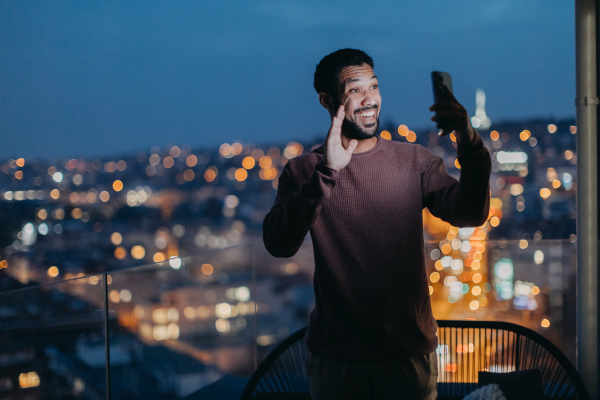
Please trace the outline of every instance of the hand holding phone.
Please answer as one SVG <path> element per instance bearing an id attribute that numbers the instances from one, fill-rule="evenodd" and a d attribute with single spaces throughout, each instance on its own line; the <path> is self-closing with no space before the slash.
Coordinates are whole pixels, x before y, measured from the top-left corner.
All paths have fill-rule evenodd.
<path id="1" fill-rule="evenodd" d="M 467 143 L 473 140 L 475 134 L 466 111 L 453 95 L 452 80 L 450 73 L 434 71 L 431 74 L 434 99 L 435 104 L 429 108 L 436 113 L 431 120 L 436 122 L 436 126 L 440 131 L 439 136 L 444 136 L 454 131 L 459 143 Z"/>

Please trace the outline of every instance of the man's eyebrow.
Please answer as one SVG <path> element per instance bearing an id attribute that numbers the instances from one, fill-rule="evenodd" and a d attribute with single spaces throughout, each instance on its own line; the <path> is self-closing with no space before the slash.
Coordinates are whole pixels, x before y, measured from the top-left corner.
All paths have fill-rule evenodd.
<path id="1" fill-rule="evenodd" d="M 347 84 L 354 82 L 362 80 L 358 78 L 347 78 L 343 83 L 344 88 Z M 377 79 L 377 76 L 375 74 L 369 79 Z"/>

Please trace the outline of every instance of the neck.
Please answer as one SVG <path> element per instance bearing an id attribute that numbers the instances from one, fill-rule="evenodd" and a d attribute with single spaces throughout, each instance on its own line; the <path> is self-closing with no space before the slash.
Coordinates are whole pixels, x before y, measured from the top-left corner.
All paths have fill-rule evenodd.
<path id="1" fill-rule="evenodd" d="M 373 148 L 376 144 L 378 139 L 374 135 L 374 137 L 368 139 L 364 139 L 358 140 L 358 144 L 352 154 L 358 153 L 362 153 L 367 151 Z M 343 133 L 341 137 L 343 148 L 347 148 L 349 144 L 351 139 L 347 138 Z"/>

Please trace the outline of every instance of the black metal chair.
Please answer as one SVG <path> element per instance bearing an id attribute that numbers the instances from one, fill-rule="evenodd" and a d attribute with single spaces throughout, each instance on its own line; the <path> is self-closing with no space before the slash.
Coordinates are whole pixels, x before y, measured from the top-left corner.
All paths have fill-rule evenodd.
<path id="1" fill-rule="evenodd" d="M 504 377 L 514 376 L 513 371 L 533 371 L 541 375 L 541 382 L 545 399 L 574 399 L 589 400 L 587 392 L 580 376 L 570 360 L 549 340 L 528 328 L 507 322 L 487 321 L 438 320 L 438 382 L 437 386 L 439 399 L 461 399 L 479 386 L 479 371 L 487 371 L 486 381 L 490 382 L 490 372 L 503 373 Z M 276 346 L 259 366 L 248 382 L 240 400 L 260 399 L 279 400 L 310 400 L 308 377 L 305 366 L 305 358 L 307 351 L 303 340 L 307 327 L 303 327 Z M 513 385 L 523 385 L 523 375 L 518 379 L 513 379 Z"/>

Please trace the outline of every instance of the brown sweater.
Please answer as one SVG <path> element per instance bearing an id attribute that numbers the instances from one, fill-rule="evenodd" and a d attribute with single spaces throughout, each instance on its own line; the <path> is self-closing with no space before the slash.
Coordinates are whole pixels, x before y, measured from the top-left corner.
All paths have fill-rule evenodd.
<path id="1" fill-rule="evenodd" d="M 310 352 L 329 358 L 373 362 L 427 354 L 437 348 L 437 324 L 432 314 L 425 263 L 422 211 L 427 206 L 432 214 L 458 227 L 479 226 L 485 222 L 489 211 L 489 183 L 492 159 L 477 132 L 472 143 L 458 147 L 458 159 L 461 166 L 459 182 L 449 174 L 442 159 L 421 145 L 385 140 L 379 137 L 375 146 L 366 152 L 354 154 L 346 167 L 337 172 L 323 164 L 323 146 L 289 161 L 280 175 L 275 203 L 263 222 L 263 237 L 266 248 L 274 257 L 292 257 L 297 251 L 310 230 L 314 249 L 315 271 L 313 279 L 316 307 L 311 313 L 305 343 Z"/>

